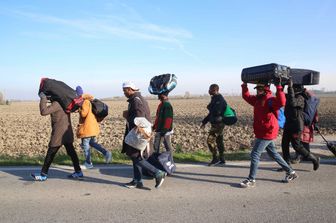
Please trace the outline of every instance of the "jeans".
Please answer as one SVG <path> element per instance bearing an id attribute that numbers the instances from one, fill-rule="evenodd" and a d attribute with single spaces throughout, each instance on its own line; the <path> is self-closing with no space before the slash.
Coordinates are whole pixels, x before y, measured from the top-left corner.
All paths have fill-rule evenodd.
<path id="1" fill-rule="evenodd" d="M 271 140 L 257 139 L 259 138 L 255 139 L 255 144 L 252 150 L 251 155 L 251 161 L 249 177 L 247 177 L 251 180 L 255 180 L 256 175 L 260 159 L 261 154 L 266 150 L 269 156 L 279 164 L 287 173 L 291 173 L 293 170 L 286 162 L 276 150 L 275 144 L 274 144 L 273 140 Z"/>
<path id="2" fill-rule="evenodd" d="M 45 158 L 43 166 L 41 171 L 42 173 L 47 175 L 51 164 L 56 154 L 61 146 L 57 147 L 49 147 Z M 80 172 L 81 170 L 79 163 L 79 160 L 76 152 L 72 143 L 68 144 L 66 144 L 64 145 L 66 149 L 67 154 L 69 155 L 72 161 L 75 172 Z"/>
<path id="3" fill-rule="evenodd" d="M 159 153 L 160 151 L 160 146 L 163 140 L 163 143 L 165 147 L 166 151 L 171 152 L 172 152 L 173 148 L 172 150 L 171 139 L 171 135 L 167 135 L 161 136 L 159 132 L 158 131 L 155 135 L 154 144 L 154 152 Z"/>
<path id="4" fill-rule="evenodd" d="M 155 176 L 160 170 L 156 168 L 152 165 L 146 160 L 140 156 L 138 157 L 131 157 L 133 164 L 133 171 L 134 177 L 132 178 L 138 182 L 141 182 L 142 180 L 142 170 L 143 168 L 147 170 L 153 175 Z"/>
<path id="5" fill-rule="evenodd" d="M 82 138 L 81 148 L 84 150 L 85 155 L 85 159 L 86 163 L 87 163 L 91 164 L 91 160 L 90 147 L 92 147 L 101 153 L 105 156 L 106 156 L 107 152 L 107 150 L 103 148 L 100 144 L 97 143 L 96 138 L 97 137 L 88 137 L 86 138 Z"/>

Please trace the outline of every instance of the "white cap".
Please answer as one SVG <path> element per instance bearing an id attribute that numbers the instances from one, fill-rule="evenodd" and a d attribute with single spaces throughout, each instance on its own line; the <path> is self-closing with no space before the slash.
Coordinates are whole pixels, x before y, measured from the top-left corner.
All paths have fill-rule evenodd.
<path id="1" fill-rule="evenodd" d="M 122 88 L 130 88 L 135 91 L 138 91 L 139 90 L 135 85 L 133 82 L 127 81 L 122 84 Z"/>

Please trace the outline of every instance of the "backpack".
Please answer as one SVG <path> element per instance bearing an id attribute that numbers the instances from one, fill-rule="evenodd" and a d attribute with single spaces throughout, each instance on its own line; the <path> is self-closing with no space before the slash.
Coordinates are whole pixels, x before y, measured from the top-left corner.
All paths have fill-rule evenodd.
<path id="1" fill-rule="evenodd" d="M 283 129 L 286 121 L 286 119 L 284 111 L 284 107 L 281 107 L 279 110 L 278 114 L 272 110 L 272 100 L 269 100 L 268 103 L 269 107 L 271 111 L 275 116 L 277 118 L 279 127 Z"/>
<path id="2" fill-rule="evenodd" d="M 108 106 L 104 103 L 98 99 L 94 99 L 91 101 L 92 107 L 92 112 L 95 116 L 98 122 L 101 122 L 108 114 Z"/>
<path id="3" fill-rule="evenodd" d="M 237 118 L 235 110 L 232 108 L 227 104 L 225 111 L 224 109 L 223 117 L 223 121 L 225 125 L 232 125 L 236 123 L 237 122 Z"/>
<path id="4" fill-rule="evenodd" d="M 316 114 L 319 104 L 320 100 L 316 96 L 307 94 L 304 94 L 305 102 L 303 113 L 303 118 L 305 127 L 306 126 L 311 126 L 313 122 L 315 114 Z"/>

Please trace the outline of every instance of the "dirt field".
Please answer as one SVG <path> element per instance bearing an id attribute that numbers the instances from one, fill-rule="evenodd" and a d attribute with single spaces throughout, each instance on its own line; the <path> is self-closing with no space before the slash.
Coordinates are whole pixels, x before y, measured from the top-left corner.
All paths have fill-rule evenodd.
<path id="1" fill-rule="evenodd" d="M 50 126 L 50 117 L 44 117 L 40 116 L 39 111 L 38 102 L 13 102 L 10 106 L 4 105 L 0 106 L 0 155 L 9 155 L 13 156 L 24 155 L 32 156 L 39 155 L 44 155 L 48 144 L 51 129 Z M 174 108 L 174 126 L 173 145 L 175 149 L 181 150 L 187 152 L 201 149 L 207 150 L 206 141 L 206 136 L 209 126 L 204 130 L 199 130 L 200 123 L 207 113 L 206 107 L 211 98 L 201 98 L 199 99 L 172 99 L 171 102 Z M 236 109 L 239 120 L 236 125 L 226 127 L 224 139 L 227 151 L 232 150 L 249 147 L 254 137 L 252 127 L 252 108 L 239 97 L 225 97 L 227 101 L 232 107 Z M 101 133 L 98 140 L 104 146 L 109 149 L 119 149 L 122 143 L 125 126 L 125 122 L 121 115 L 123 110 L 127 110 L 127 104 L 126 99 L 118 101 L 108 101 L 107 103 L 110 107 L 110 115 L 101 123 Z M 323 133 L 330 135 L 336 134 L 336 97 L 322 97 L 319 111 L 320 121 L 319 125 L 322 129 Z M 158 100 L 149 100 L 152 115 L 154 119 Z M 73 128 L 75 129 L 78 122 L 78 114 L 72 113 Z M 79 140 L 76 139 L 75 147 L 79 150 Z"/>

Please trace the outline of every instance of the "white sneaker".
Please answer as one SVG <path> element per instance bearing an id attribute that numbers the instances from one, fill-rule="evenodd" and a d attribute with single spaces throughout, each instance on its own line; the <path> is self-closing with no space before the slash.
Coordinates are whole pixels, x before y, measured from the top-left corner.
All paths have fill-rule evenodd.
<path id="1" fill-rule="evenodd" d="M 240 185 L 242 188 L 246 188 L 255 187 L 255 184 L 256 186 L 255 180 L 246 179 L 244 180 L 240 183 Z"/>
<path id="2" fill-rule="evenodd" d="M 92 169 L 93 167 L 92 161 L 91 163 L 84 162 L 84 167 L 85 165 L 86 169 Z"/>
<path id="3" fill-rule="evenodd" d="M 109 151 L 108 150 L 105 156 L 105 160 L 107 164 L 111 162 L 112 160 L 112 153 Z"/>

